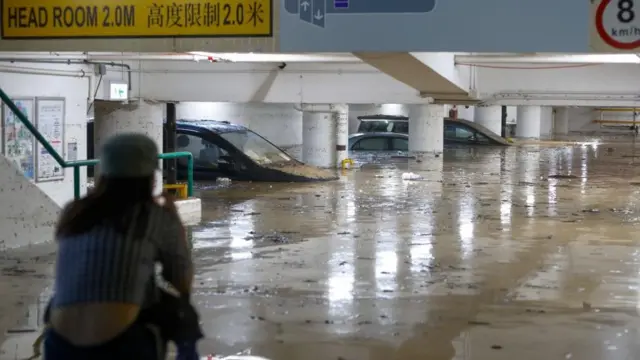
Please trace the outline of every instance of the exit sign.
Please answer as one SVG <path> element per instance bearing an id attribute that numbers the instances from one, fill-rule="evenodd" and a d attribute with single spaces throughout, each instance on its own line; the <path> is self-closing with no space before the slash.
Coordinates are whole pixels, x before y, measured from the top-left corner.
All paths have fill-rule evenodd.
<path id="1" fill-rule="evenodd" d="M 119 101 L 128 100 L 128 90 L 129 86 L 128 83 L 120 82 L 110 82 L 109 91 L 110 89 L 109 96 L 109 100 Z"/>

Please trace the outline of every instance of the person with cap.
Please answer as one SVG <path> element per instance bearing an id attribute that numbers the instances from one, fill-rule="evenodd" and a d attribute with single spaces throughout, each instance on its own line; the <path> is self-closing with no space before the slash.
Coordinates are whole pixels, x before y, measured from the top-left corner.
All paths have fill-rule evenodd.
<path id="1" fill-rule="evenodd" d="M 153 192 L 158 161 L 158 149 L 153 140 L 141 134 L 119 134 L 108 139 L 102 148 L 100 163 L 100 175 L 95 188 L 84 197 L 72 202 L 63 209 L 55 231 L 55 239 L 58 245 L 54 291 L 45 316 L 48 327 L 44 335 L 44 356 L 45 360 L 106 359 L 130 360 L 164 359 L 167 339 L 178 340 L 179 357 L 197 357 L 195 342 L 202 337 L 198 323 L 197 314 L 189 302 L 193 277 L 193 265 L 185 231 L 173 202 L 169 196 L 154 197 Z M 180 295 L 176 298 L 159 295 L 156 280 L 156 263 L 162 265 L 162 276 Z"/>

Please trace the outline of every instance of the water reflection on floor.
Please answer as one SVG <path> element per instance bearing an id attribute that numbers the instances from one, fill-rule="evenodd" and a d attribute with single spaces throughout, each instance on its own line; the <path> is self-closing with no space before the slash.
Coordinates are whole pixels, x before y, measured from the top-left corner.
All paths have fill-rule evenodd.
<path id="1" fill-rule="evenodd" d="M 202 352 L 226 355 L 239 353 L 265 356 L 275 360 L 302 359 L 386 360 L 391 359 L 467 360 L 534 359 L 640 359 L 640 340 L 638 315 L 640 260 L 640 176 L 635 169 L 640 156 L 630 144 L 602 145 L 588 143 L 576 145 L 447 150 L 441 163 L 388 159 L 345 172 L 339 181 L 313 184 L 233 184 L 201 190 L 204 205 L 203 224 L 191 229 L 196 264 L 195 301 L 200 309 L 207 338 L 201 343 Z M 405 171 L 422 175 L 422 181 L 402 181 Z"/>
<path id="2" fill-rule="evenodd" d="M 445 154 L 441 172 L 433 170 L 433 165 L 396 159 L 346 172 L 339 182 L 311 184 L 235 184 L 226 190 L 203 193 L 206 224 L 193 230 L 198 268 L 196 299 L 201 309 L 208 338 L 201 345 L 207 351 L 225 354 L 244 352 L 279 359 L 503 359 L 522 358 L 631 359 L 640 356 L 637 315 L 639 266 L 637 241 L 640 189 L 634 165 L 639 160 L 631 147 L 618 144 L 614 147 L 587 144 L 578 146 L 451 150 Z M 424 181 L 402 181 L 402 173 L 410 171 L 423 175 Z"/>

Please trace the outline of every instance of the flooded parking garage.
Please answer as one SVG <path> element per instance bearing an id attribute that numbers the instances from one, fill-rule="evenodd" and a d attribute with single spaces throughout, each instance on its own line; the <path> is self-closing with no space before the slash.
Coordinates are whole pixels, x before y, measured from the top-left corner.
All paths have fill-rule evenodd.
<path id="1" fill-rule="evenodd" d="M 272 184 L 234 183 L 202 186 L 203 223 L 191 229 L 196 265 L 195 300 L 201 312 L 206 338 L 201 344 L 202 353 L 259 355 L 274 359 L 462 359 L 485 360 L 521 358 L 526 359 L 633 359 L 640 354 L 637 308 L 640 299 L 638 233 L 640 218 L 640 179 L 635 170 L 640 154 L 632 143 L 532 145 L 497 149 L 447 149 L 441 169 L 425 162 L 396 158 L 373 162 L 363 157 L 360 168 L 344 172 L 339 181 L 310 184 Z M 52 249 L 43 247 L 6 255 L 0 276 L 4 293 L 14 293 L 0 305 L 4 327 L 14 332 L 37 325 L 37 302 L 51 279 Z M 29 350 L 30 344 L 20 345 L 10 340 L 4 343 L 2 359 L 16 359 L 15 353 Z M 421 180 L 402 180 L 405 173 L 419 174 Z"/>

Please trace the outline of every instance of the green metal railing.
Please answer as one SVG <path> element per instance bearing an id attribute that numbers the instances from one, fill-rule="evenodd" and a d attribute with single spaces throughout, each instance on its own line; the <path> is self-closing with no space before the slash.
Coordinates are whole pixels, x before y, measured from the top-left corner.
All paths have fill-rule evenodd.
<path id="1" fill-rule="evenodd" d="M 80 196 L 80 168 L 84 166 L 93 166 L 99 163 L 99 160 L 95 159 L 72 161 L 65 161 L 62 156 L 58 153 L 37 129 L 18 108 L 6 93 L 0 88 L 0 98 L 36 139 L 49 153 L 62 168 L 73 168 L 74 188 L 74 196 L 77 200 Z M 172 153 L 167 153 L 159 154 L 159 159 L 174 159 L 182 157 L 186 157 L 188 162 L 187 175 L 187 193 L 190 198 L 193 194 L 193 169 L 194 165 L 193 156 L 190 152 L 176 152 Z"/>

